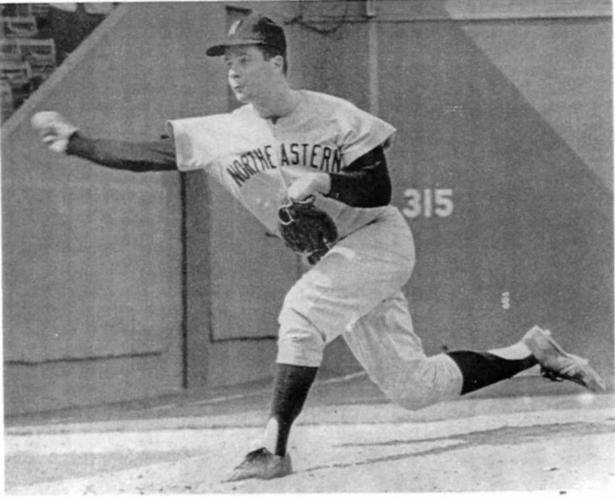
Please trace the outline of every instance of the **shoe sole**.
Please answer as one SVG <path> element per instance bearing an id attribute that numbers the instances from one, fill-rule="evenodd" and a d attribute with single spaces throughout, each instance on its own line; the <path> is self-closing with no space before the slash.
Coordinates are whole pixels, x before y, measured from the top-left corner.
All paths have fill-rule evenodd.
<path id="1" fill-rule="evenodd" d="M 599 375 L 589 365 L 586 360 L 565 351 L 549 334 L 544 332 L 536 326 L 536 330 L 534 334 L 531 329 L 525 337 L 524 341 L 532 353 L 543 367 L 548 360 L 549 356 L 544 354 L 545 350 L 540 344 L 538 337 L 549 345 L 560 355 L 576 362 L 579 370 L 578 377 L 563 376 L 556 371 L 548 368 L 544 368 L 545 371 L 554 373 L 559 377 L 563 379 L 568 380 L 583 386 L 593 392 L 604 392 L 606 388 L 605 384 Z"/>
<path id="2" fill-rule="evenodd" d="M 288 459 L 288 463 L 282 465 L 279 469 L 265 473 L 263 471 L 251 470 L 236 470 L 228 479 L 222 482 L 233 482 L 251 479 L 256 479 L 267 480 L 279 478 L 292 474 L 292 463 L 289 456 Z"/>

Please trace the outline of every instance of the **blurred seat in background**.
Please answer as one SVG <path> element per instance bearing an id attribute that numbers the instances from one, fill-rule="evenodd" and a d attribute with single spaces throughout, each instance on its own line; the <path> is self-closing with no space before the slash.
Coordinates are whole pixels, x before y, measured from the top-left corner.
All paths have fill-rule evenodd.
<path id="1" fill-rule="evenodd" d="M 89 3 L 55 3 L 50 5 L 47 17 L 50 36 L 54 39 L 57 53 L 57 63 L 59 64 L 75 50 L 80 44 L 112 10 L 114 5 L 110 3 L 95 4 Z"/>
<path id="2" fill-rule="evenodd" d="M 3 121 L 9 117 L 13 113 L 14 109 L 12 90 L 11 86 L 9 81 L 3 78 L 0 78 L 0 86 L 1 104 L 0 119 Z"/>
<path id="3" fill-rule="evenodd" d="M 53 72 L 83 41 L 113 9 L 116 3 L 69 3 L 1 4 L 0 33 L 0 77 L 3 81 L 2 94 L 2 121 L 6 120 Z M 11 107 L 5 100 L 12 99 Z"/>

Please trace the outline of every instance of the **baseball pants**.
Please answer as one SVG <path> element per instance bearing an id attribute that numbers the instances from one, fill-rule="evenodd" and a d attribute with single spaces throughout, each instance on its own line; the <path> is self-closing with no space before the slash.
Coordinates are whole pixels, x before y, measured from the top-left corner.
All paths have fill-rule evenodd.
<path id="1" fill-rule="evenodd" d="M 325 346 L 342 334 L 350 349 L 372 379 L 391 400 L 409 409 L 418 409 L 440 401 L 457 397 L 461 394 L 462 375 L 455 362 L 448 355 L 425 356 L 420 338 L 415 334 L 406 299 L 401 289 L 410 277 L 415 261 L 414 243 L 410 229 L 398 209 L 391 206 L 372 222 L 341 240 L 318 264 L 306 272 L 288 292 L 279 316 L 280 329 L 279 333 L 277 362 L 303 366 L 320 366 Z"/>

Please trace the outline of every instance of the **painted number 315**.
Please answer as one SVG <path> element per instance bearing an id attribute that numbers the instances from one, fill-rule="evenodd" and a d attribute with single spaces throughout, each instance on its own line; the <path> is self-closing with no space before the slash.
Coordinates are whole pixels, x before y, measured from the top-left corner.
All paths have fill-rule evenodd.
<path id="1" fill-rule="evenodd" d="M 407 204 L 402 211 L 405 216 L 409 218 L 415 218 L 421 216 L 429 218 L 433 216 L 442 217 L 449 217 L 453 212 L 454 206 L 452 198 L 453 194 L 453 189 L 424 189 L 422 190 L 411 188 L 404 190 L 404 195 L 407 200 Z"/>

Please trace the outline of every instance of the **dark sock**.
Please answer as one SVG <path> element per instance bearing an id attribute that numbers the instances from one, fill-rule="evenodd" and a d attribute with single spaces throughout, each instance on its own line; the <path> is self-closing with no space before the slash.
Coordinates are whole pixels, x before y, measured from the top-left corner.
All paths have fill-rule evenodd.
<path id="1" fill-rule="evenodd" d="M 277 364 L 277 370 L 274 385 L 274 391 L 272 404 L 270 418 L 275 418 L 278 424 L 278 432 L 274 454 L 281 456 L 285 455 L 290 428 L 295 419 L 299 414 L 307 397 L 308 393 L 317 373 L 318 368 L 285 364 Z"/>
<path id="2" fill-rule="evenodd" d="M 462 372 L 463 378 L 462 395 L 511 377 L 518 373 L 535 365 L 537 361 L 533 355 L 520 359 L 506 359 L 487 352 L 459 351 L 455 351 L 447 353 L 456 363 Z"/>

